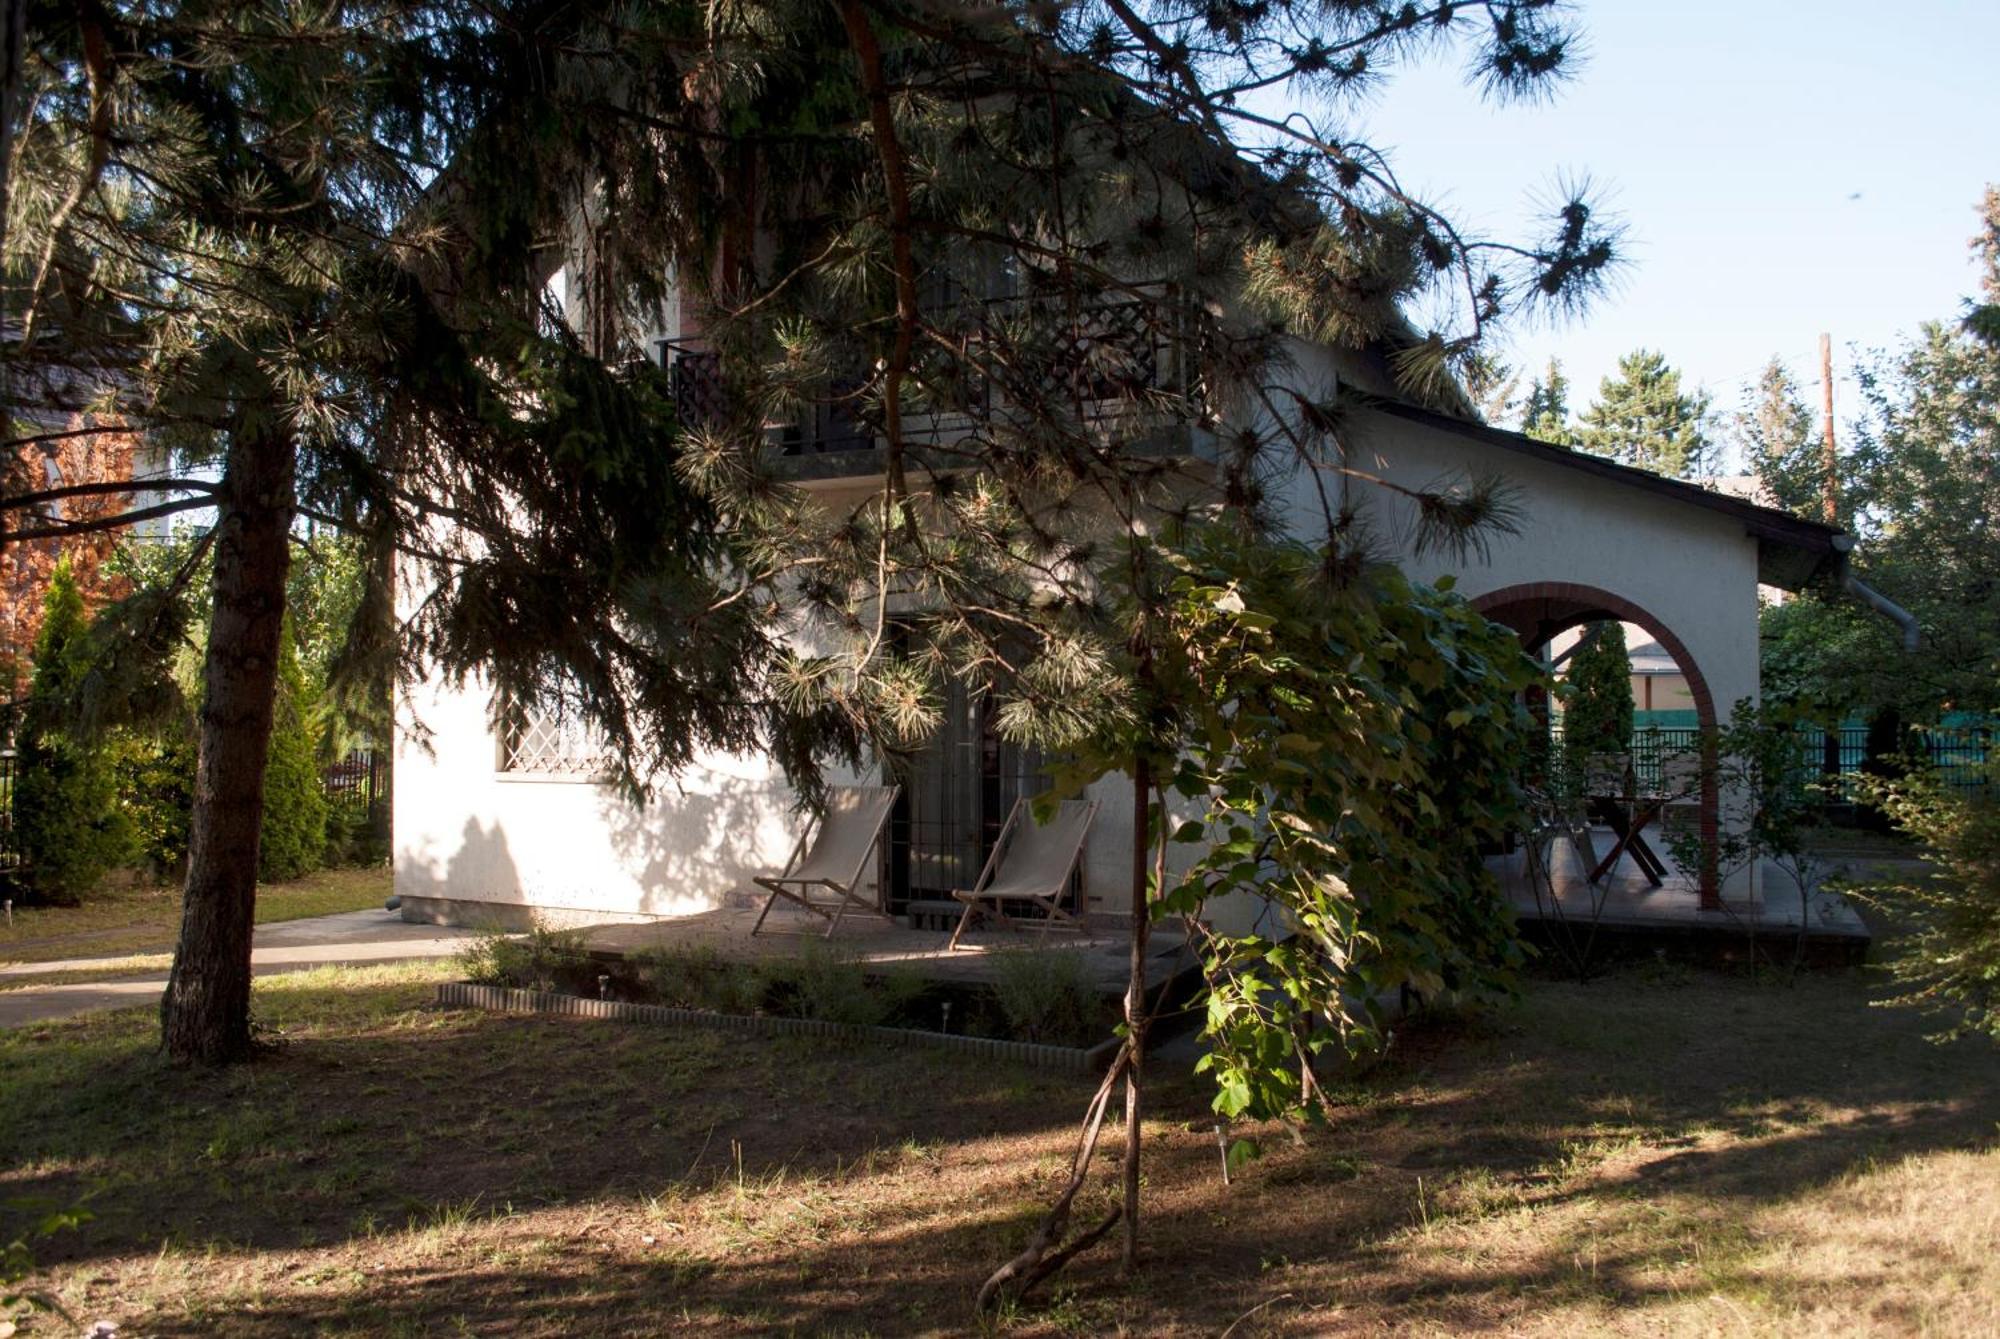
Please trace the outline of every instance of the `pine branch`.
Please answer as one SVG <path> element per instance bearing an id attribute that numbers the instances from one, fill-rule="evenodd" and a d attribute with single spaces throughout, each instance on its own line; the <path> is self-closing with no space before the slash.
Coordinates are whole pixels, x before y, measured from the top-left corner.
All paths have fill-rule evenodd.
<path id="1" fill-rule="evenodd" d="M 906 491 L 902 421 L 902 382 L 907 375 L 920 312 L 912 234 L 912 213 L 907 158 L 896 132 L 894 114 L 884 80 L 881 49 L 869 17 L 860 0 L 839 0 L 840 16 L 861 69 L 863 90 L 869 109 L 871 127 L 882 166 L 890 211 L 891 260 L 896 284 L 897 326 L 894 346 L 884 370 L 884 416 L 887 479 L 891 507 L 898 507 Z"/>
<path id="2" fill-rule="evenodd" d="M 22 345 L 32 345 L 39 308 L 56 254 L 71 216 L 100 182 L 110 154 L 113 110 L 112 89 L 115 73 L 107 41 L 104 16 L 95 3 L 80 4 L 78 18 L 89 88 L 90 110 L 88 125 L 89 151 L 84 172 L 51 218 L 45 243 L 20 316 Z"/>
<path id="3" fill-rule="evenodd" d="M 210 509 L 217 505 L 213 497 L 199 497 L 169 502 L 105 517 L 13 531 L 0 531 L 0 544 L 52 538 L 65 538 L 123 528 L 142 522 L 194 510 Z"/>
<path id="4" fill-rule="evenodd" d="M 30 493 L 0 496 L 0 511 L 30 509 L 71 498 L 138 493 L 192 492 L 214 496 L 221 492 L 220 485 L 208 480 L 185 478 L 154 478 L 92 482 L 70 485 Z"/>
<path id="5" fill-rule="evenodd" d="M 22 447 L 87 437 L 106 436 L 120 437 L 132 435 L 132 428 L 126 424 L 96 425 L 9 438 L 0 439 L 0 450 L 17 450 Z M 10 401 L 22 407 L 48 408 L 45 399 Z"/>

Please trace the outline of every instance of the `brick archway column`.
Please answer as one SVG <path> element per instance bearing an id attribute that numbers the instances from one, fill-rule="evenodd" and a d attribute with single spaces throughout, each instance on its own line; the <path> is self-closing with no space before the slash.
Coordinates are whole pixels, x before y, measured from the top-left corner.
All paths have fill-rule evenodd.
<path id="1" fill-rule="evenodd" d="M 1719 724 L 1715 701 L 1699 663 L 1674 631 L 1642 607 L 1612 592 L 1579 583 L 1553 581 L 1518 584 L 1476 596 L 1471 603 L 1476 611 L 1521 633 L 1525 630 L 1503 617 L 1509 607 L 1546 605 L 1569 606 L 1575 613 L 1560 616 L 1566 622 L 1549 632 L 1606 617 L 1641 626 L 1669 652 L 1686 679 L 1697 712 L 1701 757 L 1701 789 L 1698 814 L 1702 853 L 1698 879 L 1700 906 L 1710 910 L 1721 909 L 1719 866 L 1719 800 L 1717 738 Z"/>

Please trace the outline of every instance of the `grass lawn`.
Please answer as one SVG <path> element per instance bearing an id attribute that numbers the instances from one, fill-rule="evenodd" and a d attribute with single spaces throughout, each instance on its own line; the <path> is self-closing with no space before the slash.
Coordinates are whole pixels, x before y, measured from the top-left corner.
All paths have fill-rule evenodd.
<path id="1" fill-rule="evenodd" d="M 227 1075 L 172 1070 L 158 1059 L 148 1011 L 100 1015 L 0 1034 L 0 1201 L 83 1202 L 93 1220 L 39 1245 L 48 1282 L 84 1323 L 103 1317 L 143 1335 L 961 1334 L 975 1328 L 968 1300 L 986 1270 L 1017 1248 L 1058 1183 L 1088 1081 L 926 1052 L 437 1009 L 424 1002 L 449 963 L 270 977 L 257 982 L 257 1013 L 283 1042 L 269 1060 Z M 1147 1129 L 1148 1261 L 1127 1284 L 1102 1246 L 997 1328 L 1012 1334 L 1210 1335 L 1250 1334 L 1974 1334 L 2000 1330 L 2000 1049 L 1926 1044 L 1920 1019 L 1870 1006 L 1860 974 L 1809 976 L 1794 987 L 1650 966 L 1588 984 L 1534 983 L 1521 1003 L 1487 1021 L 1408 1027 L 1395 1056 L 1349 1087 L 1335 1120 L 1300 1140 L 1266 1129 L 1266 1153 L 1224 1187 L 1203 1092 L 1189 1077 L 1163 1078 Z M 1115 1168 L 1103 1165 L 1089 1211 L 1108 1201 Z M 43 1318 L 26 1333 L 70 1332 Z"/>
<path id="2" fill-rule="evenodd" d="M 171 952 L 179 930 L 181 888 L 124 882 L 122 875 L 75 907 L 15 907 L 12 926 L 0 922 L 0 964 L 50 961 L 75 958 L 113 958 Z M 256 916 L 258 923 L 278 922 L 379 906 L 391 894 L 391 870 L 386 866 L 324 870 L 290 882 L 261 885 L 257 891 Z"/>

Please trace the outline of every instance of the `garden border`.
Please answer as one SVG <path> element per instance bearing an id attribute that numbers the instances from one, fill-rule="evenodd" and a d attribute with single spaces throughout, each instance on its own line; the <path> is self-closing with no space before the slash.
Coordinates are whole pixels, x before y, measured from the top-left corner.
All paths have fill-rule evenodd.
<path id="1" fill-rule="evenodd" d="M 1026 1063 L 1034 1067 L 1077 1073 L 1104 1071 L 1123 1042 L 1116 1036 L 1087 1049 L 908 1029 L 836 1023 L 771 1015 L 741 1015 L 601 999 L 464 982 L 439 983 L 436 1004 L 447 1007 L 482 1009 L 495 1012 L 567 1016 L 650 1023 L 663 1023 L 751 1033 L 805 1035 L 924 1045 Z"/>

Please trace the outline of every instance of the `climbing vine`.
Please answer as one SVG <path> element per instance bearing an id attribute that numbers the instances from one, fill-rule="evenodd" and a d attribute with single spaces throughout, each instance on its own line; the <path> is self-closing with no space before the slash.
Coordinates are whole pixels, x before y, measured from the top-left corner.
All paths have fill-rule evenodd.
<path id="1" fill-rule="evenodd" d="M 1481 856 L 1520 825 L 1524 803 L 1517 776 L 1533 725 L 1516 697 L 1539 673 L 1510 632 L 1484 620 L 1443 583 L 1426 587 L 1383 565 L 1334 581 L 1324 555 L 1300 544 L 1248 539 L 1232 528 L 1214 526 L 1160 552 L 1169 574 L 1156 607 L 1141 717 L 1154 723 L 1154 831 L 1162 835 L 1152 919 L 1181 918 L 1203 958 L 1206 1056 L 1200 1064 L 1216 1080 L 1215 1108 L 1229 1117 L 1310 1116 L 1321 1104 L 1313 1067 L 1324 1052 L 1363 1053 L 1386 1041 L 1384 1005 L 1406 989 L 1424 997 L 1506 991 L 1520 956 L 1511 911 Z M 1110 752 L 1077 759 L 1083 772 L 1112 770 Z"/>

